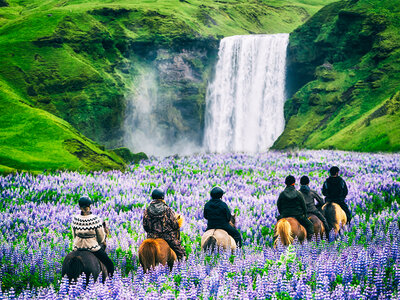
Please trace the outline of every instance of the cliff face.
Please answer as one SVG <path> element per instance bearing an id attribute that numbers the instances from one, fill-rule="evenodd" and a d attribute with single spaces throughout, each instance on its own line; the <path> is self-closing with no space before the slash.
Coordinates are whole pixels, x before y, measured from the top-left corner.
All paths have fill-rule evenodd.
<path id="1" fill-rule="evenodd" d="M 290 99 L 285 104 L 286 129 L 273 147 L 281 149 L 293 147 L 306 148 L 330 148 L 365 151 L 398 151 L 400 147 L 399 85 L 400 53 L 400 35 L 398 31 L 399 25 L 400 7 L 391 1 L 352 1 L 334 3 L 324 8 L 303 25 L 294 31 L 291 36 L 288 51 L 288 78 Z"/>
<path id="2" fill-rule="evenodd" d="M 184 139 L 199 147 L 201 146 L 204 120 L 205 96 L 210 71 L 215 64 L 219 41 L 213 38 L 177 43 L 173 49 L 161 46 L 153 49 L 143 56 L 144 63 L 138 75 L 134 77 L 134 89 L 128 97 L 127 109 L 125 113 L 128 126 L 124 125 L 125 131 L 132 131 L 145 129 L 144 133 L 153 137 L 148 143 L 162 144 L 166 148 L 173 149 L 175 145 Z M 135 141 L 145 143 L 139 136 L 130 140 L 125 138 L 124 143 L 132 149 L 136 149 Z M 141 108 L 140 100 L 150 102 L 151 110 L 147 104 L 145 109 Z M 148 79 L 143 81 L 143 77 Z M 138 149 L 145 150 L 139 147 Z"/>
<path id="3" fill-rule="evenodd" d="M 160 0 L 155 2 L 114 0 L 105 2 L 98 0 L 67 1 L 55 0 L 43 1 L 7 0 L 0 3 L 0 83 L 6 92 L 0 95 L 8 99 L 11 93 L 20 102 L 36 109 L 43 110 L 67 122 L 84 135 L 110 149 L 124 144 L 124 119 L 128 98 L 138 94 L 137 80 L 145 69 L 154 68 L 160 97 L 166 104 L 160 113 L 158 122 L 162 123 L 172 137 L 191 135 L 195 141 L 199 142 L 203 125 L 204 97 L 207 81 L 218 50 L 218 41 L 225 36 L 243 34 L 290 32 L 305 21 L 325 4 L 333 1 L 319 0 L 301 1 L 297 2 L 292 0 L 262 1 Z M 21 153 L 33 153 L 39 145 L 32 146 L 20 137 L 10 136 L 8 142 L 16 145 L 22 143 Z M 0 122 L 0 131 L 7 133 L 8 128 L 1 126 L 9 116 L 3 113 Z M 52 136 L 47 136 L 46 151 L 57 151 L 51 147 Z M 35 128 L 25 126 L 22 130 L 35 135 Z M 45 161 L 43 157 L 32 154 L 32 160 Z M 7 158 L 9 153 L 0 147 L 0 154 Z M 36 165 L 44 168 L 46 163 Z M 64 146 L 65 156 L 69 153 Z M 9 167 L 19 165 L 10 163 Z"/>

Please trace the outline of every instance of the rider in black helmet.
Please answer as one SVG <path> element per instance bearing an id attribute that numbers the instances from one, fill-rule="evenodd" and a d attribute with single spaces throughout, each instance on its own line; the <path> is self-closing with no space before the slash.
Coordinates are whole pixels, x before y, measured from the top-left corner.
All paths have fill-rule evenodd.
<path id="1" fill-rule="evenodd" d="M 79 215 L 75 215 L 72 222 L 73 244 L 74 250 L 83 250 L 90 251 L 105 265 L 110 276 L 112 276 L 114 271 L 114 264 L 105 252 L 106 244 L 105 239 L 106 241 L 105 223 L 97 216 L 92 214 L 90 209 L 92 202 L 90 198 L 86 196 L 84 196 L 79 199 L 79 205 L 81 212 Z"/>
<path id="2" fill-rule="evenodd" d="M 352 220 L 352 216 L 349 208 L 345 202 L 345 199 L 348 193 L 348 189 L 346 183 L 339 175 L 339 168 L 336 166 L 334 166 L 329 169 L 330 176 L 324 183 L 322 189 L 322 193 L 326 198 L 326 202 L 333 202 L 338 204 L 343 209 L 346 214 L 348 223 Z"/>
<path id="3" fill-rule="evenodd" d="M 143 226 L 147 234 L 147 238 L 161 238 L 165 240 L 176 254 L 179 261 L 187 255 L 183 247 L 180 240 L 180 228 L 179 223 L 180 215 L 176 215 L 170 207 L 166 203 L 164 199 L 164 192 L 160 189 L 154 189 L 151 195 L 152 201 L 149 206 L 145 209 L 143 219 Z"/>
<path id="4" fill-rule="evenodd" d="M 319 218 L 322 222 L 324 226 L 327 237 L 329 236 L 330 227 L 329 226 L 326 219 L 323 215 L 317 208 L 314 201 L 317 200 L 317 201 L 321 207 L 324 203 L 324 200 L 320 197 L 316 191 L 310 189 L 309 184 L 310 181 L 308 176 L 302 176 L 300 180 L 301 188 L 300 186 L 300 191 L 303 195 L 305 200 L 307 212 L 308 215 L 312 214 Z"/>
<path id="5" fill-rule="evenodd" d="M 307 213 L 305 201 L 303 196 L 300 192 L 295 189 L 295 179 L 293 175 L 288 175 L 285 180 L 286 188 L 280 194 L 277 203 L 278 210 L 280 214 L 277 218 L 278 220 L 282 218 L 292 217 L 297 219 L 300 224 L 304 226 L 307 232 L 307 238 L 311 239 L 314 232 L 313 223 L 307 219 Z"/>
<path id="6" fill-rule="evenodd" d="M 204 218 L 208 220 L 208 222 L 206 231 L 210 229 L 222 229 L 226 231 L 235 241 L 241 248 L 242 246 L 242 239 L 240 234 L 237 229 L 230 225 L 229 222 L 231 219 L 231 213 L 226 203 L 221 200 L 224 192 L 220 187 L 214 187 L 210 193 L 211 199 L 205 204 L 204 211 Z"/>

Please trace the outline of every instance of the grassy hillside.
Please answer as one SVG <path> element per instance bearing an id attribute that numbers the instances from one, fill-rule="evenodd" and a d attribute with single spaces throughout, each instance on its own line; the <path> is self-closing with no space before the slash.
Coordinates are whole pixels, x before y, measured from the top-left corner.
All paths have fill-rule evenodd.
<path id="1" fill-rule="evenodd" d="M 195 47 L 200 43 L 213 48 L 221 37 L 238 34 L 290 32 L 305 21 L 325 4 L 332 2 L 324 0 L 241 1 L 181 0 L 150 0 L 146 1 L 110 0 L 0 0 L 0 70 L 2 118 L 5 122 L 0 122 L 0 135 L 5 141 L 0 147 L 1 165 L 14 168 L 37 169 L 58 167 L 75 168 L 82 166 L 82 161 L 71 155 L 61 143 L 69 139 L 85 140 L 86 145 L 98 153 L 99 149 L 75 130 L 96 141 L 109 147 L 121 146 L 123 117 L 126 94 L 135 92 L 134 78 L 140 71 L 141 66 L 151 62 L 159 47 L 170 49 Z M 19 151 L 10 152 L 14 145 L 20 145 Z M 27 134 L 14 134 L 14 127 Z M 40 126 L 36 124 L 53 129 L 39 131 Z"/>
<path id="2" fill-rule="evenodd" d="M 18 170 L 29 170 L 33 171 L 64 169 L 71 169 L 73 170 L 84 169 L 98 170 L 103 169 L 122 169 L 124 164 L 121 158 L 113 153 L 101 150 L 98 145 L 83 136 L 78 132 L 71 125 L 57 117 L 45 111 L 30 106 L 22 102 L 20 96 L 13 91 L 6 83 L 0 80 L 0 122 L 1 126 L 0 135 L 0 173 L 6 173 Z"/>
<path id="3" fill-rule="evenodd" d="M 275 148 L 297 147 L 304 148 L 333 148 L 347 150 L 372 151 L 400 151 L 400 6 L 398 1 L 354 0 L 335 3 L 324 8 L 291 35 L 289 49 L 289 75 L 293 86 L 302 86 L 285 105 L 285 111 L 287 123 L 285 131 L 275 144 Z"/>

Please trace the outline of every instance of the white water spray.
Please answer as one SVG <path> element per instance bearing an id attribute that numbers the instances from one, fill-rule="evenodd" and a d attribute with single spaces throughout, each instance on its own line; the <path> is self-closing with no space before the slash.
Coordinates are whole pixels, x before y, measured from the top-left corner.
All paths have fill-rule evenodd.
<path id="1" fill-rule="evenodd" d="M 285 98 L 285 82 L 286 52 L 289 34 L 274 34 L 272 35 L 252 35 L 227 37 L 221 40 L 215 78 L 208 88 L 206 99 L 205 131 L 203 144 L 206 152 L 260 152 L 269 149 L 284 129 L 284 115 L 283 110 Z"/>

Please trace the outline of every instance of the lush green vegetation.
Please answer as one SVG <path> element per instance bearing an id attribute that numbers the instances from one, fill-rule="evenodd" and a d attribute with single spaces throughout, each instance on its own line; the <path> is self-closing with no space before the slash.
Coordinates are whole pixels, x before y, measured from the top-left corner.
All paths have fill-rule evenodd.
<path id="1" fill-rule="evenodd" d="M 400 35 L 399 30 L 400 6 L 394 1 L 360 0 L 358 1 L 344 1 L 332 4 L 323 9 L 291 35 L 289 48 L 290 62 L 290 76 L 295 85 L 305 84 L 286 104 L 285 110 L 287 122 L 287 126 L 284 133 L 274 145 L 278 148 L 294 147 L 307 148 L 332 148 L 363 151 L 400 151 L 400 85 Z M 307 79 L 303 82 L 295 81 L 293 77 Z"/>
<path id="2" fill-rule="evenodd" d="M 41 171 L 46 169 L 121 169 L 124 167 L 124 163 L 120 157 L 113 153 L 101 150 L 99 146 L 83 136 L 69 124 L 63 120 L 45 111 L 30 106 L 20 101 L 21 98 L 12 91 L 4 82 L 0 81 L 0 107 L 1 111 L 0 118 L 1 129 L 0 140 L 1 145 L 0 158 L 0 172 L 8 173 L 18 170 L 22 170 Z"/>
<path id="3" fill-rule="evenodd" d="M 109 148 L 114 148 L 122 144 L 122 126 L 126 95 L 136 91 L 134 77 L 155 59 L 157 49 L 184 49 L 191 46 L 218 47 L 218 39 L 224 36 L 239 34 L 289 32 L 303 23 L 323 5 L 332 1 L 321 0 L 227 1 L 196 0 L 184 1 L 175 0 L 137 1 L 118 0 L 112 1 L 64 0 L 1 0 L 0 5 L 0 63 L 1 105 L 8 108 L 1 111 L 0 134 L 8 142 L 0 147 L 1 164 L 14 168 L 42 169 L 46 168 L 83 166 L 62 146 L 62 141 L 76 134 L 66 122 L 64 127 L 57 126 L 58 133 L 50 134 L 50 130 L 37 131 L 38 127 L 26 122 L 32 118 L 42 123 L 63 119 L 84 135 Z M 205 63 L 192 58 L 189 63 L 203 72 Z M 190 114 L 201 114 L 201 104 L 190 110 Z M 13 115 L 17 111 L 21 115 L 14 125 L 4 121 L 17 120 Z M 9 146 L 22 144 L 18 151 L 10 152 Z M 17 126 L 25 135 L 12 135 Z M 191 97 L 188 101 L 199 101 L 198 97 Z M 31 143 L 33 136 L 38 139 Z"/>

